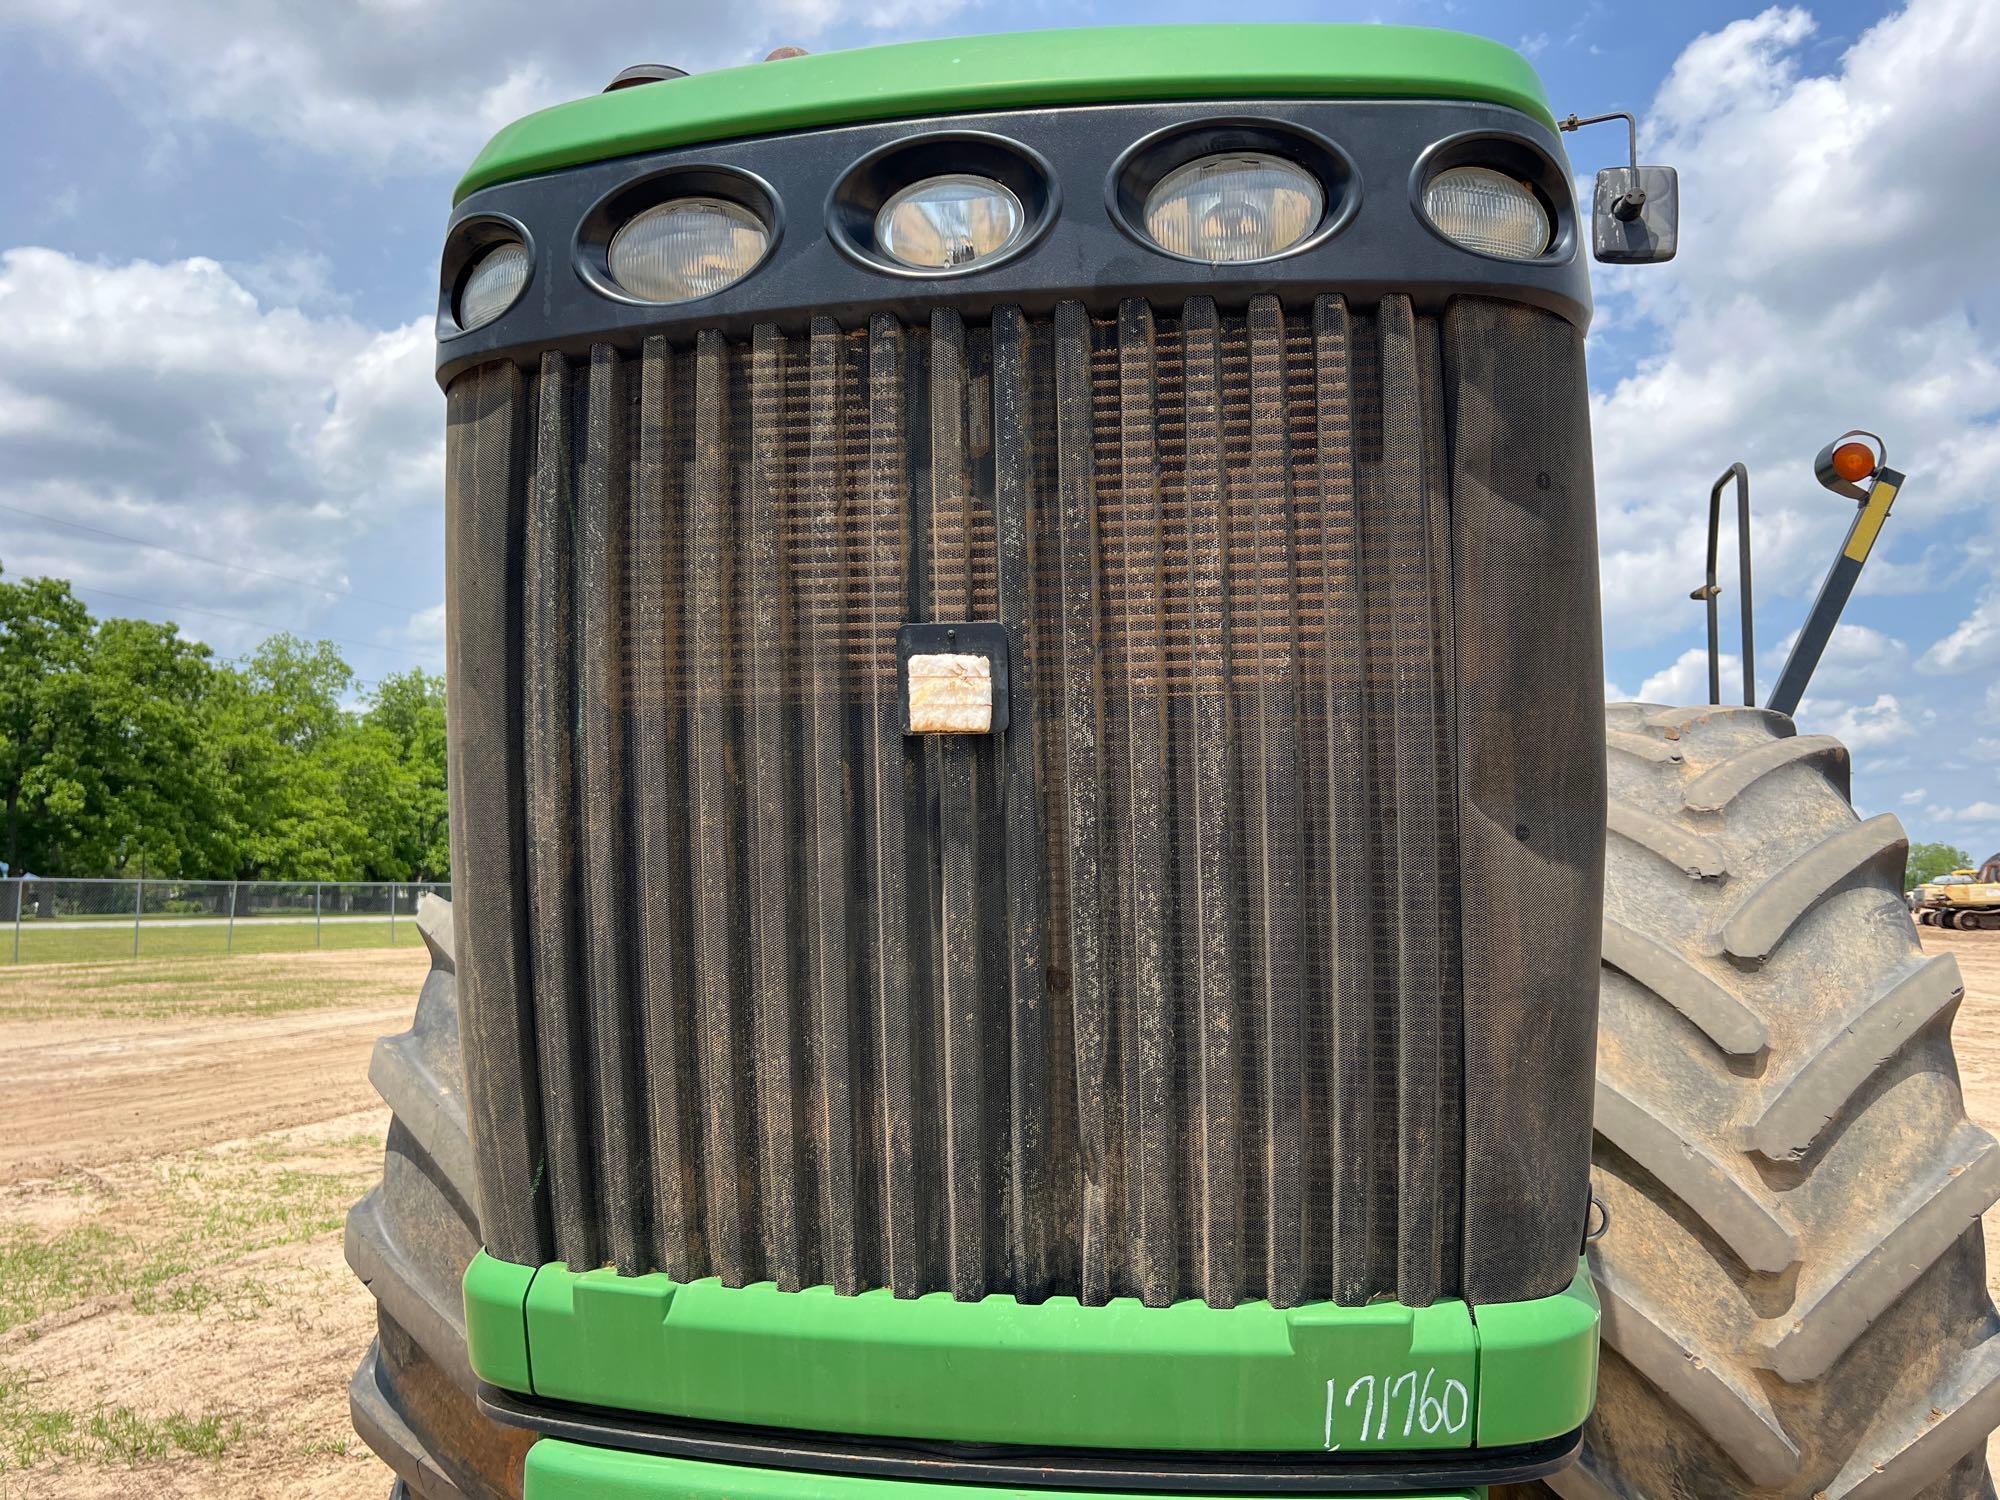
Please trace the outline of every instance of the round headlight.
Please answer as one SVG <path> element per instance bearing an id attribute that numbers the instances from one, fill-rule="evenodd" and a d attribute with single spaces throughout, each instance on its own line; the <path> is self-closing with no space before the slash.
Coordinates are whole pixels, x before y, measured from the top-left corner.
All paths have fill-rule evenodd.
<path id="1" fill-rule="evenodd" d="M 471 330 L 490 322 L 510 307 L 526 284 L 532 266 L 528 249 L 517 240 L 496 245 L 482 254 L 464 280 L 458 296 L 455 316 L 461 330 Z"/>
<path id="2" fill-rule="evenodd" d="M 733 202 L 720 198 L 689 197 L 658 205 L 635 216 L 613 235 L 607 251 L 608 269 L 619 287 L 634 298 L 661 303 L 681 302 L 713 294 L 740 280 L 761 261 L 769 245 L 769 231 L 753 212 Z"/>
<path id="3" fill-rule="evenodd" d="M 995 180 L 969 174 L 946 174 L 909 184 L 889 198 L 876 218 L 876 239 L 882 251 L 900 264 L 919 270 L 947 270 L 968 266 L 995 256 L 1011 247 L 1021 236 L 1026 216 L 1016 193 Z"/>
<path id="4" fill-rule="evenodd" d="M 1547 250 L 1552 232 L 1548 213 L 1530 187 L 1504 173 L 1483 167 L 1459 166 L 1438 173 L 1424 189 L 1424 209 L 1434 225 L 1451 240 L 1473 250 L 1511 259 L 1532 259 Z"/>
<path id="5" fill-rule="evenodd" d="M 1311 173 L 1284 158 L 1260 153 L 1238 153 L 1201 158 L 1169 172 L 1150 192 L 1143 207 L 1146 232 L 1155 243 L 1170 253 L 1212 263 L 1250 262 L 1278 256 L 1314 233 L 1326 207 L 1324 189 Z"/>

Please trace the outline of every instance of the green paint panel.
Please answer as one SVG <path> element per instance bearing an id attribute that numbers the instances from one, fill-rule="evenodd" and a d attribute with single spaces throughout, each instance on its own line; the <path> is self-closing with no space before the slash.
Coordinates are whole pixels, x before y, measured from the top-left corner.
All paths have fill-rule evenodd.
<path id="1" fill-rule="evenodd" d="M 1468 1308 L 1456 1300 L 1414 1310 L 1391 1302 L 1350 1309 L 1321 1303 L 1280 1312 L 1259 1301 L 1221 1310 L 1194 1301 L 1151 1309 L 1130 1298 L 1087 1309 L 1070 1297 L 1028 1306 L 1003 1297 L 961 1303 L 942 1293 L 904 1300 L 880 1290 L 843 1298 L 825 1287 L 787 1294 L 766 1283 L 732 1290 L 713 1278 L 679 1286 L 662 1275 L 628 1278 L 607 1270 L 576 1274 L 551 1265 L 538 1273 L 526 1297 L 535 1395 L 605 1407 L 787 1428 L 938 1440 L 1185 1450 L 1263 1450 L 1464 1448 L 1472 1441 L 1477 1404 L 1475 1335 Z"/>
<path id="2" fill-rule="evenodd" d="M 537 1269 L 493 1259 L 482 1249 L 468 1266 L 462 1288 L 471 1366 L 479 1378 L 501 1388 L 524 1392 L 532 1390 L 525 1306 Z"/>
<path id="3" fill-rule="evenodd" d="M 1080 1492 L 950 1485 L 754 1469 L 587 1447 L 546 1439 L 530 1449 L 525 1468 L 525 1500 L 936 1500 L 941 1493 L 953 1500 L 1081 1500 Z M 1437 1492 L 1426 1500 L 1485 1500 L 1484 1489 Z M 1087 1500 L 1138 1500 L 1125 1492 L 1091 1490 Z M 1420 1500 L 1405 1494 L 1395 1500 Z M 1347 1500 L 1368 1500 L 1372 1497 L 1354 1496 Z"/>
<path id="4" fill-rule="evenodd" d="M 459 184 L 457 198 L 493 184 L 571 166 L 674 146 L 871 121 L 986 110 L 1137 101 L 1308 98 L 1419 98 L 1482 101 L 1512 107 L 1552 126 L 1553 114 L 1534 69 L 1517 52 L 1484 38 L 1430 28 L 1352 24 L 1235 24 L 1073 29 L 922 41 L 759 63 L 585 98 L 540 111 L 504 127 L 485 147 Z"/>
<path id="5" fill-rule="evenodd" d="M 1501 1446 L 1539 1440 L 1581 1427 L 1594 1406 L 1598 1368 L 1600 1307 L 1586 1262 L 1568 1290 L 1556 1296 L 1533 1301 L 1479 1306 L 1474 1313 L 1480 1349 L 1477 1442 L 1482 1446 Z"/>
<path id="6" fill-rule="evenodd" d="M 844 1298 L 823 1287 L 787 1294 L 767 1283 L 731 1289 L 712 1279 L 681 1285 L 664 1277 L 511 1265 L 481 1254 L 468 1269 L 465 1288 L 470 1362 L 481 1378 L 507 1389 L 611 1409 L 827 1432 L 961 1441 L 1170 1450 L 1440 1449 L 1535 1443 L 1580 1428 L 1595 1401 L 1599 1308 L 1586 1265 L 1562 1295 L 1516 1304 L 1339 1307 L 1325 1302 L 1283 1311 L 1259 1302 L 1218 1310 L 1193 1301 L 1153 1310 L 1127 1298 L 1087 1309 L 1068 1297 L 1029 1307 L 1000 1296 L 965 1304 L 942 1294 L 899 1300 L 882 1290 Z"/>

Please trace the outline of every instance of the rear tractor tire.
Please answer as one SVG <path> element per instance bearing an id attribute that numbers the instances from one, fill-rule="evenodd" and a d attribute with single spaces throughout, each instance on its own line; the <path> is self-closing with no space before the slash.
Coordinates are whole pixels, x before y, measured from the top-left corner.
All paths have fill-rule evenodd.
<path id="1" fill-rule="evenodd" d="M 393 1112 L 385 1149 L 383 1180 L 353 1207 L 346 1222 L 345 1258 L 378 1301 L 378 1333 L 349 1385 L 353 1427 L 397 1474 L 391 1500 L 520 1500 L 522 1463 L 531 1434 L 501 1427 L 479 1413 L 466 1348 L 461 1286 L 464 1268 L 481 1243 L 471 1146 L 466 1122 L 450 905 L 426 894 L 416 918 L 433 960 L 409 1031 L 379 1040 L 370 1066 L 370 1078 Z"/>
<path id="2" fill-rule="evenodd" d="M 1983 1445 L 2000 1418 L 2000 1321 L 1987 1290 L 1980 1216 L 2000 1195 L 2000 1145 L 1965 1117 L 1950 1031 L 1964 989 L 1954 957 L 1923 954 L 1901 892 L 1907 837 L 1892 815 L 1859 820 L 1848 802 L 1846 749 L 1766 710 L 1613 706 L 1594 1190 L 1609 1210 L 1609 1228 L 1589 1253 L 1605 1313 L 1600 1397 L 1579 1463 L 1545 1482 L 1563 1500 L 1949 1500 L 1994 1496 Z"/>

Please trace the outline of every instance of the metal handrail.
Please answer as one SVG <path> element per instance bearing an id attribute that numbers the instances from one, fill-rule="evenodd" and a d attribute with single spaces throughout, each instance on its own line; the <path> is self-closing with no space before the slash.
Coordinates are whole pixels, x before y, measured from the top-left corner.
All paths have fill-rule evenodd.
<path id="1" fill-rule="evenodd" d="M 1723 488 L 1734 479 L 1737 493 L 1743 704 L 1755 706 L 1753 590 L 1751 551 L 1749 475 L 1746 466 L 1738 460 L 1725 469 L 1711 488 L 1704 586 L 1691 592 L 1689 598 L 1706 603 L 1710 704 L 1721 703 L 1718 563 L 1721 500 Z"/>

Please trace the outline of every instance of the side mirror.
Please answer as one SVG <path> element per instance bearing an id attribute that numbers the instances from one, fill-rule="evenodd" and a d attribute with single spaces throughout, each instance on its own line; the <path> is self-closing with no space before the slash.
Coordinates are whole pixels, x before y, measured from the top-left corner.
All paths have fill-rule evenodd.
<path id="1" fill-rule="evenodd" d="M 1601 169 L 1596 178 L 1592 219 L 1593 255 L 1598 261 L 1613 264 L 1654 264 L 1673 260 L 1677 250 L 1678 224 L 1678 175 L 1674 167 L 1636 166 Z"/>
<path id="2" fill-rule="evenodd" d="M 1638 165 L 1636 118 L 1628 112 L 1619 111 L 1585 118 L 1572 114 L 1556 123 L 1559 131 L 1572 132 L 1589 125 L 1622 120 L 1627 126 L 1631 166 L 1601 170 L 1596 177 L 1592 221 L 1593 255 L 1598 261 L 1615 264 L 1653 264 L 1673 260 L 1678 247 L 1678 175 L 1674 168 Z"/>

